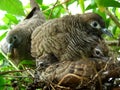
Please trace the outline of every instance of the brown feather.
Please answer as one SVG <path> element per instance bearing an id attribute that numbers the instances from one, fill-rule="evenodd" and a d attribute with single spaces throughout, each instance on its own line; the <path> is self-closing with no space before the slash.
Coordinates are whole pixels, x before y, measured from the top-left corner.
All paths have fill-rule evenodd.
<path id="1" fill-rule="evenodd" d="M 64 16 L 64 17 L 51 20 L 43 24 L 37 28 L 36 29 L 32 34 L 32 41 L 31 50 L 32 56 L 37 58 L 40 57 L 45 54 L 52 54 L 60 60 L 76 60 L 76 58 L 81 58 L 79 57 L 85 56 L 90 57 L 92 53 L 94 48 L 96 47 L 99 42 L 99 39 L 103 40 L 102 39 L 101 35 L 103 34 L 101 30 L 100 30 L 101 28 L 105 28 L 105 23 L 102 18 L 98 15 L 94 13 L 85 13 L 87 14 L 70 15 Z M 93 21 L 97 21 L 99 23 L 100 27 L 99 29 L 96 29 L 92 27 L 91 27 L 90 23 Z"/>

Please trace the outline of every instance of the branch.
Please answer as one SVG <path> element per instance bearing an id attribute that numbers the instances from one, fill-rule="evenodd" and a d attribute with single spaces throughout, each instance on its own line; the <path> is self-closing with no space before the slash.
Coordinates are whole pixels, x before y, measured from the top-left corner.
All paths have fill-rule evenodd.
<path id="1" fill-rule="evenodd" d="M 65 1 L 59 4 L 56 4 L 56 5 L 45 10 L 42 12 L 45 12 L 53 8 L 54 7 L 56 7 L 68 2 L 70 0 L 65 0 Z"/>
<path id="2" fill-rule="evenodd" d="M 58 0 L 57 0 L 53 6 L 49 15 L 49 16 L 48 20 L 50 18 L 54 9 L 58 2 Z"/>
<path id="3" fill-rule="evenodd" d="M 62 5 L 63 7 L 70 16 L 71 14 L 71 13 L 68 8 L 67 5 L 63 4 Z M 59 1 L 62 3 L 62 1 L 60 0 Z M 70 0 L 65 0 L 68 1 Z"/>
<path id="4" fill-rule="evenodd" d="M 10 71 L 0 72 L 0 75 L 5 75 L 6 74 L 18 72 L 23 72 L 27 70 L 12 70 L 14 71 Z M 31 69 L 26 69 L 29 70 Z"/>
<path id="5" fill-rule="evenodd" d="M 1 49 L 0 48 L 0 52 L 8 61 L 16 70 L 20 70 L 19 69 L 11 60 L 9 60 L 8 56 L 7 56 L 3 53 Z"/>
<path id="6" fill-rule="evenodd" d="M 120 24 L 117 18 L 107 9 L 105 9 L 105 11 L 109 17 L 113 20 L 116 25 L 120 28 Z"/>

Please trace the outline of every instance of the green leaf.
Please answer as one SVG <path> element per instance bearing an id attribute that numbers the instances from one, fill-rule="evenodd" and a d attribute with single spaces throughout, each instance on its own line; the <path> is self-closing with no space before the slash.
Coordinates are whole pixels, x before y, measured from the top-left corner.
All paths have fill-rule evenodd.
<path id="1" fill-rule="evenodd" d="M 5 15 L 2 19 L 5 24 L 8 25 L 9 25 L 10 21 Z"/>
<path id="2" fill-rule="evenodd" d="M 95 4 L 89 4 L 85 10 L 88 10 L 92 9 L 97 8 L 97 5 Z"/>
<path id="3" fill-rule="evenodd" d="M 54 8 L 53 13 L 52 11 L 52 16 L 50 17 L 55 18 L 56 18 L 60 17 L 61 13 L 64 13 L 65 11 L 65 10 L 62 6 L 61 4 L 59 7 Z"/>
<path id="4" fill-rule="evenodd" d="M 36 2 L 40 4 L 41 6 L 43 2 L 43 1 L 44 0 L 36 0 Z"/>
<path id="5" fill-rule="evenodd" d="M 2 68 L 4 61 L 3 59 L 0 59 L 0 65 Z"/>
<path id="6" fill-rule="evenodd" d="M 5 15 L 2 19 L 5 24 L 9 26 L 8 27 L 13 24 L 18 24 L 19 20 L 16 20 L 18 19 L 14 16 L 10 14 L 5 14 Z"/>
<path id="7" fill-rule="evenodd" d="M 6 17 L 11 21 L 16 24 L 18 24 L 19 21 L 18 21 L 16 17 L 10 14 L 5 14 Z"/>
<path id="8" fill-rule="evenodd" d="M 30 60 L 23 60 L 23 61 L 19 63 L 21 64 L 33 64 L 34 61 Z M 28 61 L 29 61 L 29 62 L 28 63 Z"/>
<path id="9" fill-rule="evenodd" d="M 0 77 L 0 90 L 4 90 L 5 81 L 3 77 L 1 75 Z"/>
<path id="10" fill-rule="evenodd" d="M 0 30 L 4 30 L 8 29 L 8 26 L 6 25 L 0 25 Z"/>
<path id="11" fill-rule="evenodd" d="M 106 27 L 108 28 L 110 24 L 110 20 L 112 19 L 109 18 L 107 19 L 106 20 Z"/>
<path id="12" fill-rule="evenodd" d="M 22 4 L 19 0 L 0 0 L 0 9 L 3 10 L 7 11 L 7 12 L 15 15 L 24 16 L 25 15 Z"/>
<path id="13" fill-rule="evenodd" d="M 0 52 L 0 60 L 3 60 L 5 58 Z"/>
<path id="14" fill-rule="evenodd" d="M 114 34 L 114 36 L 118 38 L 120 34 L 120 29 L 118 28 L 114 27 L 112 31 Z M 116 30 L 115 29 L 116 29 Z M 114 31 L 115 30 L 115 31 Z"/>
<path id="15" fill-rule="evenodd" d="M 5 58 L 2 54 L 1 52 L 0 54 L 0 66 L 2 66 Z"/>
<path id="16" fill-rule="evenodd" d="M 42 6 L 41 4 L 41 7 L 43 11 L 49 8 L 50 7 L 52 6 L 50 5 L 48 6 L 43 4 Z"/>
<path id="17" fill-rule="evenodd" d="M 47 10 L 50 6 L 51 8 L 51 5 L 47 6 L 48 5 L 43 5 L 42 3 L 41 7 L 43 11 L 46 18 L 47 20 L 51 11 L 50 9 L 48 10 Z M 45 11 L 46 10 L 48 11 Z"/>
<path id="18" fill-rule="evenodd" d="M 6 31 L 5 33 L 3 33 L 0 37 L 0 41 L 5 38 L 5 37 L 7 33 Z"/>
<path id="19" fill-rule="evenodd" d="M 36 66 L 35 65 L 35 61 L 29 60 L 24 60 L 20 62 L 18 66 L 20 67 L 20 66 L 24 65 L 30 67 Z"/>
<path id="20" fill-rule="evenodd" d="M 120 3 L 118 1 L 114 0 L 95 0 L 95 1 L 98 6 L 109 7 L 120 7 Z"/>
<path id="21" fill-rule="evenodd" d="M 81 8 L 83 14 L 85 12 L 84 1 L 85 0 L 79 0 L 79 4 Z"/>
<path id="22" fill-rule="evenodd" d="M 116 34 L 117 26 L 114 26 L 112 30 L 112 33 L 115 35 Z"/>

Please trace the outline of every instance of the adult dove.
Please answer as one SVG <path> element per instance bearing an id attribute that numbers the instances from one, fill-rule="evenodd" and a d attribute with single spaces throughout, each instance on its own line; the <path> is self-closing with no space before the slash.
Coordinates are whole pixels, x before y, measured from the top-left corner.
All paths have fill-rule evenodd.
<path id="1" fill-rule="evenodd" d="M 40 10 L 39 6 L 37 4 L 34 0 L 30 0 L 31 5 L 32 9 L 32 10 L 29 14 L 25 19 L 26 20 L 24 20 L 17 25 L 11 30 L 8 33 L 6 37 L 6 39 L 5 44 L 4 42 L 1 46 L 2 51 L 6 54 L 10 54 L 8 55 L 10 59 L 11 59 L 13 63 L 17 65 L 23 60 L 31 60 L 34 58 L 31 55 L 30 51 L 31 49 L 31 35 L 33 31 L 34 31 L 37 26 L 39 26 L 45 22 L 45 18 L 43 14 Z"/>

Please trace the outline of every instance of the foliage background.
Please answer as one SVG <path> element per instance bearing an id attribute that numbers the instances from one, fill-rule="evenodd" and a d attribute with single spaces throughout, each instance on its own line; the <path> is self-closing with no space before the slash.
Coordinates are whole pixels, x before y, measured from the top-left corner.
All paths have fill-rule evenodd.
<path id="1" fill-rule="evenodd" d="M 44 4 L 43 3 L 44 0 L 36 0 L 37 2 L 40 6 L 45 16 L 48 20 L 51 19 L 60 17 L 64 15 L 71 14 L 73 14 L 73 11 L 77 11 L 79 13 L 83 13 L 92 11 L 93 12 L 97 13 L 103 17 L 106 22 L 106 24 L 107 28 L 111 31 L 114 37 L 111 38 L 111 37 L 104 36 L 107 41 L 114 42 L 115 40 L 115 43 L 118 42 L 118 44 L 113 45 L 111 49 L 112 50 L 119 53 L 119 49 L 120 49 L 118 45 L 119 44 L 120 26 L 120 22 L 119 24 L 120 18 L 120 1 L 118 0 L 55 0 L 57 1 L 48 5 Z M 23 3 L 19 0 L 0 0 L 0 10 L 1 10 L 5 13 L 3 16 L 3 17 L 0 22 L 2 22 L 0 25 L 0 31 L 3 31 L 1 32 L 0 33 L 0 43 L 2 43 L 2 40 L 5 39 L 6 33 L 14 27 L 14 25 L 18 24 L 21 20 L 23 20 L 30 11 L 30 4 L 28 3 L 27 5 L 23 5 L 24 1 Z M 19 69 L 17 68 L 19 67 L 15 68 L 13 64 L 12 66 L 9 62 L 8 58 L 0 51 L 0 90 L 12 90 L 18 88 L 21 90 L 24 90 L 29 81 L 30 82 L 31 75 L 30 77 L 26 76 L 29 75 L 25 73 L 21 73 L 20 69 L 19 71 L 15 71 Z M 72 9 L 70 11 L 70 7 L 74 9 Z"/>

